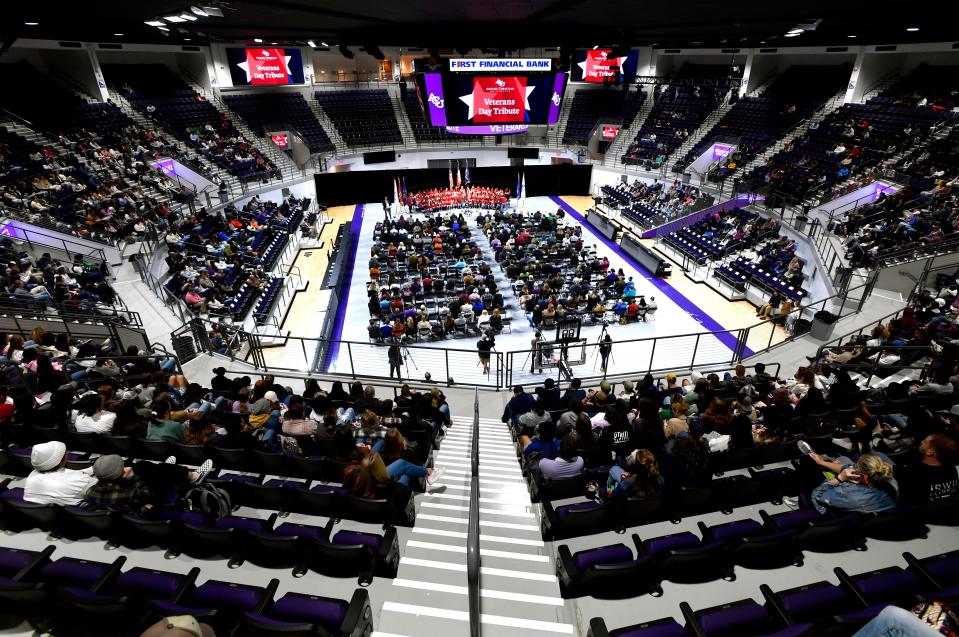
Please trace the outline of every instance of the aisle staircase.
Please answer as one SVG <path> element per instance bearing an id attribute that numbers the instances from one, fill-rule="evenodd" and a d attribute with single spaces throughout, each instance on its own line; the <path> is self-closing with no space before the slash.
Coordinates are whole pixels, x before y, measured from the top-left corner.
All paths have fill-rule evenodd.
<path id="1" fill-rule="evenodd" d="M 311 93 L 307 98 L 307 101 L 314 114 L 335 147 L 335 155 L 339 156 L 350 152 L 350 149 L 344 140 L 340 135 L 334 123 L 327 115 L 316 98 L 315 93 Z"/>
<path id="2" fill-rule="evenodd" d="M 629 146 L 635 139 L 637 134 L 641 129 L 652 109 L 654 102 L 652 95 L 652 90 L 647 90 L 644 86 L 644 91 L 646 95 L 640 108 L 633 120 L 631 124 L 627 129 L 620 131 L 619 137 L 612 143 L 606 154 L 603 164 L 607 166 L 614 166 L 622 164 L 622 157 Z"/>
<path id="3" fill-rule="evenodd" d="M 560 593 L 551 551 L 541 539 L 540 526 L 519 466 L 509 429 L 496 419 L 479 419 L 479 474 L 480 584 L 481 630 L 484 637 L 533 637 L 549 635 L 571 635 L 576 632 Z M 435 457 L 435 467 L 447 470 L 434 490 L 417 497 L 416 524 L 402 554 L 399 569 L 375 622 L 382 636 L 465 635 L 470 631 L 467 578 L 467 532 L 470 484 L 471 422 L 463 419 L 449 429 Z"/>

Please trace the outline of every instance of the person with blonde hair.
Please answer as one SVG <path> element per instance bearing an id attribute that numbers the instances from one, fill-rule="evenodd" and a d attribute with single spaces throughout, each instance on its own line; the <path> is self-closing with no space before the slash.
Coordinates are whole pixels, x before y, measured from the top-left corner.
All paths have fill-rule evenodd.
<path id="1" fill-rule="evenodd" d="M 607 486 L 608 497 L 611 499 L 619 497 L 648 498 L 658 496 L 663 490 L 663 481 L 658 464 L 654 455 L 646 449 L 635 449 L 624 461 L 624 467 L 615 466 L 610 469 Z"/>
<path id="2" fill-rule="evenodd" d="M 821 484 L 812 491 L 811 500 L 817 511 L 824 514 L 830 509 L 852 512 L 867 513 L 885 511 L 895 508 L 899 495 L 899 487 L 894 475 L 893 463 L 882 453 L 862 454 L 854 464 L 849 458 L 840 457 L 833 461 L 825 459 L 812 451 L 807 456 L 819 466 L 833 473 L 836 477 Z"/>
<path id="3" fill-rule="evenodd" d="M 436 487 L 438 479 L 445 471 L 441 468 L 434 470 L 420 466 L 403 459 L 394 460 L 388 467 L 379 453 L 372 452 L 362 460 L 359 467 L 348 476 L 343 485 L 353 493 L 362 497 L 390 498 L 405 494 L 404 501 L 408 495 L 412 480 L 425 477 L 428 487 Z M 395 485 L 401 485 L 404 489 L 398 490 Z"/>

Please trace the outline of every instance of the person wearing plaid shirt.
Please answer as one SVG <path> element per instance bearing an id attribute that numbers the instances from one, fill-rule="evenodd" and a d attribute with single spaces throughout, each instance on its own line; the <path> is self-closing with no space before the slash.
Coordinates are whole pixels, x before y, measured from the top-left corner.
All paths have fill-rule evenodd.
<path id="1" fill-rule="evenodd" d="M 355 440 L 357 445 L 365 445 L 372 448 L 378 442 L 384 438 L 388 429 L 380 424 L 380 417 L 370 410 L 365 410 L 361 415 L 359 422 L 360 427 L 354 431 Z"/>

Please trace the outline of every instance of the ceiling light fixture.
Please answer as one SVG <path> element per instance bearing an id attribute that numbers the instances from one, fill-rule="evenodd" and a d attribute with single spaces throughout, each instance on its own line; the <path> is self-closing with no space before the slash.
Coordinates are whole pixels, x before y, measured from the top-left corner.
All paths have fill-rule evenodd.
<path id="1" fill-rule="evenodd" d="M 186 12 L 179 14 L 180 18 L 186 21 L 195 21 L 198 19 L 197 16 L 193 15 L 194 14 L 187 12 Z"/>
<path id="2" fill-rule="evenodd" d="M 122 33 L 114 33 L 113 35 L 116 37 L 122 37 L 125 35 Z"/>
<path id="3" fill-rule="evenodd" d="M 855 38 L 858 36 L 854 35 L 849 35 L 846 37 L 851 38 Z"/>
<path id="4" fill-rule="evenodd" d="M 264 41 L 260 38 L 254 38 L 254 42 L 257 43 L 261 43 Z"/>
<path id="5" fill-rule="evenodd" d="M 320 42 L 321 46 L 326 47 L 330 46 L 325 42 Z"/>
<path id="6" fill-rule="evenodd" d="M 313 41 L 311 40 L 307 42 L 308 46 L 309 46 L 312 48 L 316 48 L 316 43 Z"/>
<path id="7" fill-rule="evenodd" d="M 25 22 L 24 24 L 27 26 L 37 26 L 40 24 L 37 22 Z"/>
<path id="8" fill-rule="evenodd" d="M 803 29 L 798 28 L 794 28 L 794 29 L 789 30 L 786 35 L 793 35 L 791 36 L 800 35 L 803 31 Z"/>
<path id="9" fill-rule="evenodd" d="M 145 24 L 155 27 L 164 27 L 165 23 L 159 20 L 152 20 L 150 21 L 146 21 Z"/>
<path id="10" fill-rule="evenodd" d="M 208 17 L 224 17 L 223 11 L 220 7 L 208 6 L 203 6 L 202 9 Z"/>
<path id="11" fill-rule="evenodd" d="M 917 27 L 909 27 L 905 30 L 908 32 L 916 32 L 920 29 Z"/>
<path id="12" fill-rule="evenodd" d="M 164 16 L 164 21 L 171 23 L 177 23 L 186 22 L 183 18 L 178 15 L 173 15 L 169 16 Z"/>
<path id="13" fill-rule="evenodd" d="M 204 17 L 208 17 L 209 14 L 200 7 L 194 5 L 190 7 L 190 11 L 194 14 L 198 16 Z"/>
<path id="14" fill-rule="evenodd" d="M 164 26 L 159 26 L 161 27 L 157 27 L 160 31 L 168 33 L 170 29 Z"/>
<path id="15" fill-rule="evenodd" d="M 797 32 L 788 32 L 790 33 L 786 33 L 784 37 L 796 37 L 801 34 L 801 32 L 795 33 Z"/>
<path id="16" fill-rule="evenodd" d="M 184 41 L 190 41 L 193 39 L 189 38 L 184 38 Z"/>

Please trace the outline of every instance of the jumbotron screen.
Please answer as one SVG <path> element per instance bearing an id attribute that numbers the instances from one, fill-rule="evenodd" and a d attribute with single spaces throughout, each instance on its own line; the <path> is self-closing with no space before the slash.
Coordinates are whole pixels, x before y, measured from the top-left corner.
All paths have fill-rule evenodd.
<path id="1" fill-rule="evenodd" d="M 597 49 L 577 49 L 572 54 L 571 75 L 570 82 L 602 83 L 615 81 L 617 69 L 625 83 L 635 79 L 637 72 L 639 51 L 635 49 L 630 50 L 623 55 L 615 52 L 611 49 Z"/>
<path id="2" fill-rule="evenodd" d="M 428 122 L 434 126 L 470 127 L 483 126 L 492 127 L 489 133 L 501 132 L 496 130 L 499 126 L 524 125 L 551 125 L 558 121 L 560 107 L 565 90 L 566 73 L 527 74 L 523 75 L 505 74 L 486 75 L 425 73 L 420 78 L 417 85 Z"/>
<path id="3" fill-rule="evenodd" d="M 232 81 L 234 86 L 250 85 L 254 86 L 304 84 L 303 66 L 300 50 L 268 47 L 250 48 L 240 48 L 228 47 L 226 51 Z"/>

